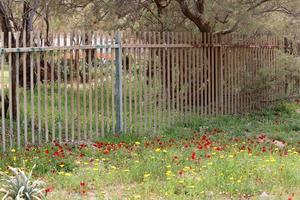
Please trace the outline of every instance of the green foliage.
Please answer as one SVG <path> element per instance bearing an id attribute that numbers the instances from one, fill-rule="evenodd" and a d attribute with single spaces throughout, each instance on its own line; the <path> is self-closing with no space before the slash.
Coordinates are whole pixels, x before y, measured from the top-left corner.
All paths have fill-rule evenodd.
<path id="1" fill-rule="evenodd" d="M 300 70 L 300 58 L 292 55 L 285 54 L 280 51 L 276 52 L 277 56 L 276 63 L 276 69 L 270 67 L 265 65 L 262 61 L 257 61 L 256 65 L 260 66 L 258 70 L 251 73 L 244 73 L 244 79 L 243 90 L 250 93 L 254 96 L 261 97 L 266 94 L 276 94 L 275 99 L 279 99 L 285 97 L 289 97 L 295 95 L 299 93 L 300 85 L 300 78 L 298 74 Z"/>
<path id="2" fill-rule="evenodd" d="M 34 166 L 29 174 L 30 175 L 26 175 L 24 171 L 18 168 L 14 168 L 9 166 L 10 167 L 8 167 L 12 174 L 12 176 L 8 175 L 4 172 L 0 172 L 1 177 L 2 175 L 1 183 L 1 187 L 0 192 L 4 193 L 6 195 L 2 198 L 4 199 L 27 200 L 40 200 L 44 198 L 44 190 L 42 186 L 43 186 L 44 182 L 37 180 L 36 180 L 32 182 L 31 177 Z"/>

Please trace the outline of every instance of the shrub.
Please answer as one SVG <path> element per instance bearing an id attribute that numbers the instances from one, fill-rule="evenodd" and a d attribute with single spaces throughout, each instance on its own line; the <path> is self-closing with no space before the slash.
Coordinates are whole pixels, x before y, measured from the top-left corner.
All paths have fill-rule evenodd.
<path id="1" fill-rule="evenodd" d="M 3 199 L 7 199 L 26 200 L 40 200 L 44 198 L 44 189 L 42 188 L 43 182 L 39 180 L 36 180 L 32 182 L 31 181 L 32 172 L 35 167 L 36 166 L 34 166 L 28 176 L 26 176 L 25 172 L 18 168 L 9 167 L 9 169 L 12 173 L 14 175 L 10 176 L 3 172 L 0 172 L 0 175 L 3 177 L 0 179 L 1 183 L 1 187 L 0 192 L 5 194 L 4 195 Z"/>

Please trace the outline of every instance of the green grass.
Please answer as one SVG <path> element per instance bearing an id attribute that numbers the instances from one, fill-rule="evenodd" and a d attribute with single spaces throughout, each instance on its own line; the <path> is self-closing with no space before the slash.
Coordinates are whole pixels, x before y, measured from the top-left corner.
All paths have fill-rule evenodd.
<path id="1" fill-rule="evenodd" d="M 98 139 L 96 143 L 88 143 L 87 146 L 78 144 L 49 145 L 29 148 L 23 152 L 12 152 L 2 156 L 0 166 L 2 170 L 6 170 L 7 165 L 24 166 L 29 169 L 33 164 L 37 164 L 34 176 L 45 180 L 51 192 L 47 195 L 49 199 L 170 199 L 260 199 L 260 195 L 265 192 L 269 195 L 269 199 L 277 199 L 300 198 L 300 159 L 299 155 L 300 149 L 300 114 L 296 112 L 300 105 L 296 103 L 282 103 L 271 108 L 241 116 L 221 116 L 205 118 L 196 118 L 187 122 L 181 122 L 171 128 L 153 136 L 147 136 L 131 134 L 121 135 L 113 135 Z M 282 148 L 275 145 L 271 140 L 286 141 L 286 146 Z M 264 141 L 257 139 L 264 134 L 268 140 Z"/>

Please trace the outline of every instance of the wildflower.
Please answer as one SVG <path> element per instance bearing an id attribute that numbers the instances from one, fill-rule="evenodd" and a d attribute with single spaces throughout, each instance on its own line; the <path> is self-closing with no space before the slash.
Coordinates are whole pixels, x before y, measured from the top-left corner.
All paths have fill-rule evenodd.
<path id="1" fill-rule="evenodd" d="M 111 169 L 116 170 L 117 168 L 115 166 L 111 166 Z"/>
<path id="2" fill-rule="evenodd" d="M 166 170 L 166 175 L 169 176 L 171 176 L 172 172 L 173 171 L 168 170 L 167 172 Z"/>
<path id="3" fill-rule="evenodd" d="M 85 154 L 81 153 L 80 156 L 80 158 L 85 157 Z"/>
<path id="4" fill-rule="evenodd" d="M 161 150 L 162 149 L 159 148 L 155 149 L 155 152 L 160 152 Z"/>
<path id="5" fill-rule="evenodd" d="M 196 159 L 196 153 L 194 152 L 192 152 L 191 159 L 194 160 Z"/>
<path id="6" fill-rule="evenodd" d="M 146 178 L 150 177 L 150 174 L 148 173 L 146 174 L 144 174 L 144 178 Z"/>
<path id="7" fill-rule="evenodd" d="M 53 189 L 51 188 L 46 188 L 45 191 L 46 195 L 47 194 L 53 191 Z"/>
<path id="8" fill-rule="evenodd" d="M 73 175 L 70 173 L 65 173 L 65 176 L 69 176 L 69 177 Z"/>
<path id="9" fill-rule="evenodd" d="M 106 148 L 103 152 L 103 154 L 106 154 L 104 155 L 109 154 L 109 150 L 107 149 Z"/>
<path id="10" fill-rule="evenodd" d="M 11 153 L 12 151 L 13 153 L 17 151 L 15 149 L 11 149 Z"/>
<path id="11" fill-rule="evenodd" d="M 86 186 L 86 183 L 84 182 L 80 182 L 80 187 L 82 187 Z"/>
<path id="12" fill-rule="evenodd" d="M 59 167 L 63 168 L 65 165 L 64 164 L 60 164 Z"/>
<path id="13" fill-rule="evenodd" d="M 136 145 L 140 145 L 140 142 L 136 141 L 135 143 Z"/>

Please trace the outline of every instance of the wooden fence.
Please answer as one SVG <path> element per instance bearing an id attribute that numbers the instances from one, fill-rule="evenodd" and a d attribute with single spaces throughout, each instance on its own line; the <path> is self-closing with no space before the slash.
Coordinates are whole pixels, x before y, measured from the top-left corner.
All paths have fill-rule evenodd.
<path id="1" fill-rule="evenodd" d="M 76 32 L 67 34 L 52 34 L 47 38 L 39 33 L 32 33 L 28 36 L 24 33 L 15 33 L 1 34 L 1 67 L 0 75 L 1 89 L 1 147 L 4 152 L 8 148 L 19 148 L 25 145 L 41 144 L 53 141 L 65 142 L 92 139 L 116 132 L 133 133 L 151 133 L 170 126 L 179 121 L 207 115 L 230 114 L 244 113 L 271 104 L 277 95 L 286 92 L 282 89 L 278 88 L 276 93 L 264 89 L 263 94 L 247 90 L 246 85 L 257 77 L 260 68 L 268 68 L 272 71 L 277 72 L 277 55 L 283 44 L 276 38 L 272 37 L 248 38 L 244 36 L 234 35 L 221 36 L 204 33 L 196 33 L 170 32 L 166 33 L 152 32 L 135 33 L 123 32 L 118 41 L 115 33 L 97 32 L 82 33 Z M 293 88 L 299 88 L 299 83 L 294 83 Z"/>

